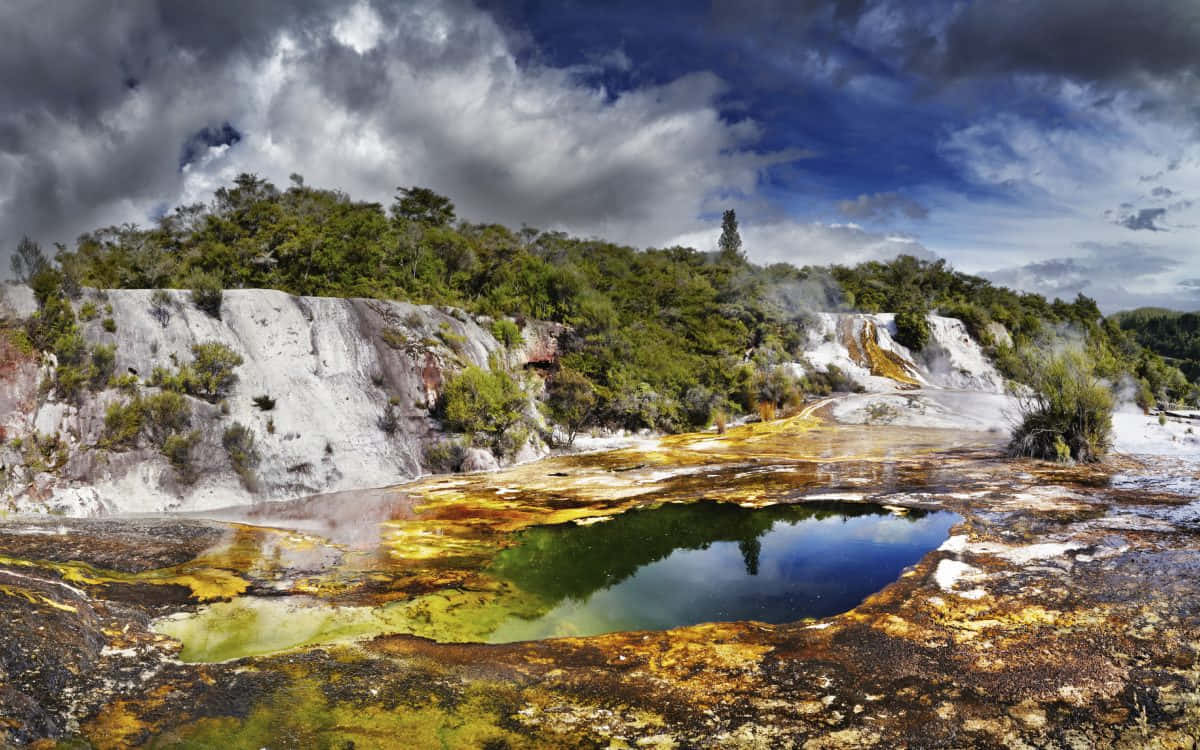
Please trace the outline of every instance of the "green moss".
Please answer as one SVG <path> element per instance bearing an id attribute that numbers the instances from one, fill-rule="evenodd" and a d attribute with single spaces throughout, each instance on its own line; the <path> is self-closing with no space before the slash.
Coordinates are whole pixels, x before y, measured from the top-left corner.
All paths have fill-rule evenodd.
<path id="1" fill-rule="evenodd" d="M 397 328 L 389 327 L 383 329 L 380 335 L 383 340 L 389 347 L 399 350 L 404 348 L 409 344 L 409 340 L 406 334 Z"/>
<path id="2" fill-rule="evenodd" d="M 545 613 L 552 604 L 543 597 L 504 583 L 490 582 L 468 590 L 447 590 L 381 606 L 333 606 L 305 597 L 272 598 L 242 597 L 205 606 L 193 614 L 163 618 L 154 624 L 155 631 L 178 640 L 183 644 L 179 659 L 190 662 L 215 662 L 276 653 L 321 644 L 345 644 L 384 634 L 409 634 L 445 642 L 484 642 L 499 625 L 514 616 L 531 620 Z"/>
<path id="3" fill-rule="evenodd" d="M 328 686 L 319 678 L 301 676 L 256 704 L 244 719 L 226 717 L 201 719 L 149 742 L 149 748 L 226 748 L 230 750 L 257 750 L 264 747 L 302 747 L 317 750 L 341 750 L 348 748 L 410 747 L 448 750 L 506 748 L 510 750 L 563 747 L 564 738 L 547 737 L 535 738 L 513 731 L 509 713 L 515 711 L 516 691 L 507 685 L 477 681 L 466 688 L 462 698 L 448 703 L 439 700 L 431 684 L 427 696 L 413 695 L 405 704 L 390 707 L 358 701 L 340 702 L 331 698 Z M 375 693 L 389 686 L 385 683 L 375 686 Z"/>

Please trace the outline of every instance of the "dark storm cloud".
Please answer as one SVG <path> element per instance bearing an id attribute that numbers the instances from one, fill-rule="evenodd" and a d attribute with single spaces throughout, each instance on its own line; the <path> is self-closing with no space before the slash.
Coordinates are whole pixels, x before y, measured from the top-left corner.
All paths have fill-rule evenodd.
<path id="1" fill-rule="evenodd" d="M 1145 73 L 1160 78 L 1200 72 L 1200 4 L 1190 0 L 1011 0 L 1004 2 L 967 3 L 946 29 L 946 52 L 941 67 L 946 75 L 1017 72 L 1058 74 L 1082 81 L 1114 81 Z"/>
<path id="2" fill-rule="evenodd" d="M 1155 224 L 1166 215 L 1168 209 L 1160 208 L 1147 208 L 1138 210 L 1120 219 L 1117 223 L 1128 229 L 1138 231 L 1167 231 L 1162 227 Z"/>
<path id="3" fill-rule="evenodd" d="M 130 0 L 126 2 L 79 2 L 47 3 L 36 0 L 10 0 L 0 6 L 0 83 L 4 117 L 37 112 L 88 120 L 126 95 L 127 91 L 174 74 L 180 62 L 198 76 L 226 64 L 233 58 L 266 54 L 281 28 L 303 35 L 323 21 L 336 4 L 328 0 L 265 1 L 245 3 L 238 0 L 207 0 L 201 3 L 186 3 L 169 0 Z"/>
<path id="4" fill-rule="evenodd" d="M 387 201 L 397 184 L 422 184 L 452 196 L 466 218 L 563 229 L 643 244 L 658 243 L 695 227 L 719 196 L 751 195 L 762 170 L 797 156 L 786 150 L 752 149 L 762 129 L 744 114 L 728 115 L 719 108 L 729 86 L 713 73 L 694 73 L 604 96 L 567 66 L 553 66 L 525 50 L 533 42 L 465 0 L 346 0 L 246 3 L 229 0 L 191 4 L 168 1 L 37 3 L 20 0 L 0 6 L 0 256 L 25 233 L 43 242 L 71 242 L 81 231 L 123 221 L 149 222 L 167 206 L 204 199 L 239 171 L 253 171 L 278 182 L 299 171 L 314 184 L 342 189 L 357 198 Z"/>
<path id="5" fill-rule="evenodd" d="M 227 121 L 218 126 L 206 126 L 192 134 L 184 143 L 180 153 L 179 165 L 181 169 L 194 162 L 212 148 L 223 146 L 231 146 L 241 141 L 243 135 Z"/>
<path id="6" fill-rule="evenodd" d="M 130 216 L 132 206 L 174 194 L 179 166 L 202 155 L 204 136 L 197 136 L 197 129 L 226 120 L 238 100 L 228 75 L 233 64 L 261 57 L 285 27 L 301 38 L 328 14 L 329 2 L 244 2 L 229 0 L 195 3 L 147 0 L 47 3 L 30 0 L 13 0 L 0 5 L 0 254 L 25 232 L 42 240 L 70 242 L 80 230 Z"/>
<path id="7" fill-rule="evenodd" d="M 901 215 L 910 219 L 918 220 L 927 218 L 929 212 L 925 206 L 912 199 L 894 192 L 859 195 L 857 199 L 838 202 L 838 209 L 844 215 L 854 220 L 887 222 Z"/>
<path id="8" fill-rule="evenodd" d="M 1189 85 L 1200 72 L 1200 3 L 1190 0 L 1015 0 L 959 3 L 952 0 L 857 0 L 850 2 L 807 0 L 792 4 L 781 0 L 715 0 L 712 12 L 715 26 L 755 36 L 759 43 L 775 48 L 802 45 L 830 50 L 841 45 L 846 52 L 837 75 L 850 75 L 877 68 L 861 61 L 864 55 L 887 67 L 915 73 L 935 84 L 985 76 L 1015 74 L 1045 74 L 1087 83 L 1112 84 L 1144 94 L 1143 108 L 1148 114 L 1175 106 L 1168 97 L 1153 97 L 1142 85 L 1147 78 Z M 1096 107 L 1113 101 L 1106 94 L 1096 97 Z"/>

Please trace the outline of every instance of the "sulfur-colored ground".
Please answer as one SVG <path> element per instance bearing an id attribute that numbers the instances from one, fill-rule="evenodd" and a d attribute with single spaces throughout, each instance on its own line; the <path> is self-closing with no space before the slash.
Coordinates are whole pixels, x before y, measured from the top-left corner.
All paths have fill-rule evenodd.
<path id="1" fill-rule="evenodd" d="M 12 744 L 52 747 L 334 748 L 715 747 L 1192 747 L 1200 729 L 1200 588 L 1200 543 L 1183 498 L 1108 479 L 1155 472 L 1129 462 L 1093 470 L 1003 461 L 993 435 L 882 426 L 840 426 L 819 421 L 815 408 L 790 420 L 662 440 L 655 449 L 557 458 L 494 474 L 434 478 L 387 492 L 311 500 L 247 512 L 222 522 L 175 519 L 81 521 L 13 520 L 0 525 L 0 728 Z M 534 605 L 487 575 L 487 564 L 521 529 L 537 524 L 589 521 L 657 504 L 719 500 L 755 506 L 834 500 L 956 511 L 964 518 L 944 545 L 850 613 L 780 626 L 736 623 L 513 644 L 440 643 L 411 633 L 459 640 L 487 627 L 485 617 Z M 239 623 L 232 640 L 187 651 L 165 631 L 205 615 Z M 241 657 L 217 662 L 187 660 L 220 652 Z"/>

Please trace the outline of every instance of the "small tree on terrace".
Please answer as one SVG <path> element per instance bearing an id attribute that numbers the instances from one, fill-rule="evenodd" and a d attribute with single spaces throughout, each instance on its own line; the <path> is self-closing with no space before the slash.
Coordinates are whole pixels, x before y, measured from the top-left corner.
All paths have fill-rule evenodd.
<path id="1" fill-rule="evenodd" d="M 572 445 L 579 431 L 587 422 L 594 412 L 597 401 L 594 387 L 587 377 L 575 370 L 563 368 L 547 383 L 546 407 L 551 420 L 567 430 L 567 446 Z"/>

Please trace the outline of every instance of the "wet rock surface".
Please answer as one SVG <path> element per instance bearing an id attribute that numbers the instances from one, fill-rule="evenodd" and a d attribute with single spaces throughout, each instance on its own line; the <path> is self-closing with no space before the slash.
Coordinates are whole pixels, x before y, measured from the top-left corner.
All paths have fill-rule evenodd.
<path id="1" fill-rule="evenodd" d="M 1156 468 L 1122 458 L 1105 468 L 1071 468 L 1000 460 L 994 436 L 907 428 L 820 425 L 805 417 L 714 434 L 664 439 L 655 449 L 551 459 L 493 474 L 425 480 L 373 499 L 357 524 L 344 495 L 216 522 L 121 518 L 88 525 L 22 519 L 0 522 L 0 668 L 0 730 L 13 745 L 70 738 L 101 747 L 394 747 L 398 737 L 411 747 L 1194 747 L 1200 728 L 1200 588 L 1200 536 L 1179 514 L 1193 499 L 1161 491 Z M 242 602 L 301 595 L 329 607 L 412 606 L 411 617 L 472 609 L 481 598 L 504 596 L 482 571 L 515 532 L 536 524 L 594 520 L 641 507 L 705 499 L 755 506 L 808 502 L 874 502 L 897 508 L 947 509 L 963 516 L 944 544 L 859 606 L 839 616 L 780 625 L 742 622 L 500 645 L 442 642 L 403 633 L 330 642 L 216 663 L 182 663 L 179 642 L 155 632 L 155 618 L 189 616 L 214 602 Z M 335 535 L 348 526 L 372 531 Z"/>

